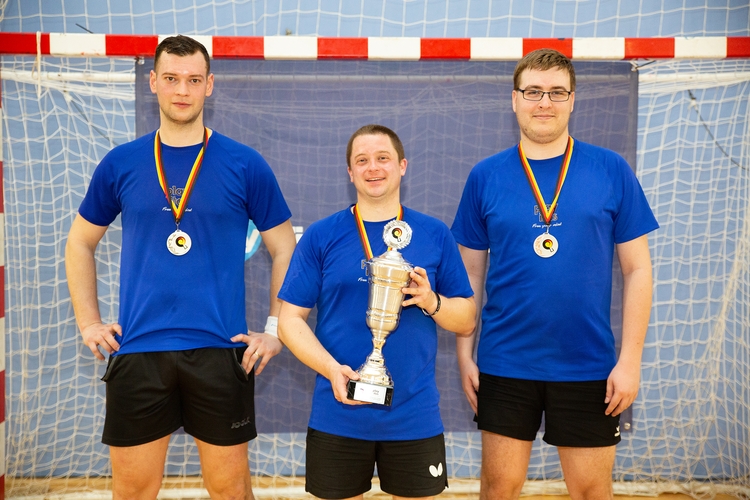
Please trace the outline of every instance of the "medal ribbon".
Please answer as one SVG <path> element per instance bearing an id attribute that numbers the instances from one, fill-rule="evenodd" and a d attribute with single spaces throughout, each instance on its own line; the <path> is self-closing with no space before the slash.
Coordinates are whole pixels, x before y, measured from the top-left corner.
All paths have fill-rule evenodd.
<path id="1" fill-rule="evenodd" d="M 567 145 L 558 177 L 554 198 L 548 209 L 530 165 L 526 157 L 520 141 L 518 147 L 519 156 L 527 178 L 546 225 L 549 226 L 557 206 L 559 196 L 567 174 L 572 156 L 574 142 L 573 138 L 569 136 Z"/>
<path id="2" fill-rule="evenodd" d="M 354 204 L 353 212 L 359 233 L 363 249 L 365 254 L 366 260 L 369 260 L 373 258 L 373 255 L 369 241 L 364 224 L 364 222 L 358 209 L 358 205 Z M 403 208 L 404 207 L 400 206 L 398 215 L 396 220 L 402 220 L 403 216 Z M 390 246 L 387 250 L 391 250 Z"/>
<path id="3" fill-rule="evenodd" d="M 208 140 L 208 129 L 204 127 L 204 132 L 203 145 L 197 156 L 185 185 L 179 204 L 174 204 L 174 198 L 170 196 L 168 182 L 162 161 L 161 148 L 161 143 L 159 137 L 159 131 L 156 132 L 154 146 L 154 154 L 158 179 L 161 187 L 166 197 L 172 211 L 177 227 L 181 219 L 187 206 L 187 202 L 189 198 L 202 165 L 203 160 Z"/>

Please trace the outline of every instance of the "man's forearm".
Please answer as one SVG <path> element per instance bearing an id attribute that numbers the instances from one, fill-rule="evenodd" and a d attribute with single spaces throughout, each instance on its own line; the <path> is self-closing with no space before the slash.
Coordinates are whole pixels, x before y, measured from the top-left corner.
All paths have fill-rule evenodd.
<path id="1" fill-rule="evenodd" d="M 65 264 L 68 286 L 78 327 L 81 331 L 92 324 L 101 323 L 101 318 L 98 301 L 94 252 L 82 245 L 69 242 L 66 246 L 65 259 Z"/>
<path id="2" fill-rule="evenodd" d="M 476 329 L 473 333 L 468 336 L 456 336 L 456 352 L 459 363 L 465 360 L 473 360 L 474 349 L 475 345 L 476 333 Z"/>
<path id="3" fill-rule="evenodd" d="M 619 359 L 627 363 L 640 364 L 652 306 L 652 279 L 650 269 L 637 269 L 624 277 L 622 344 Z"/>
<path id="4" fill-rule="evenodd" d="M 278 317 L 281 303 L 278 298 L 278 293 L 282 285 L 290 262 L 296 245 L 296 239 L 290 221 L 288 220 L 269 230 L 262 232 L 261 236 L 266 247 L 272 259 L 272 265 L 269 292 L 269 315 Z"/>
<path id="5" fill-rule="evenodd" d="M 291 258 L 291 254 L 287 256 L 277 256 L 273 261 L 271 273 L 269 300 L 269 316 L 278 316 L 281 302 L 278 298 L 278 294 L 284 279 Z"/>

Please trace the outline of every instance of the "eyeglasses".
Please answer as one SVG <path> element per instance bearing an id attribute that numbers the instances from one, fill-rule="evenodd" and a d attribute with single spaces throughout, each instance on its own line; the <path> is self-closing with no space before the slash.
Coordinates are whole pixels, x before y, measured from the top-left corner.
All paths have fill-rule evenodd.
<path id="1" fill-rule="evenodd" d="M 546 92 L 536 89 L 529 89 L 525 90 L 521 89 L 515 89 L 521 93 L 524 99 L 530 101 L 541 101 L 546 93 L 549 97 L 550 101 L 555 102 L 563 102 L 568 101 L 572 91 L 556 90 Z"/>

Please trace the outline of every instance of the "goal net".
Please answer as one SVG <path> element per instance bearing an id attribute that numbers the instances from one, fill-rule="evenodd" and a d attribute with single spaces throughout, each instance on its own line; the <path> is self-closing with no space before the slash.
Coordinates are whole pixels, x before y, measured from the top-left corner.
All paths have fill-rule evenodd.
<path id="1" fill-rule="evenodd" d="M 661 227 L 650 238 L 654 270 L 654 304 L 644 354 L 641 389 L 617 452 L 615 478 L 618 493 L 684 492 L 701 499 L 723 492 L 747 499 L 750 486 L 750 236 L 747 232 L 750 166 L 750 60 L 667 61 L 622 71 L 622 63 L 576 63 L 581 72 L 572 132 L 575 137 L 620 151 L 634 166 Z M 100 443 L 104 412 L 103 368 L 80 341 L 67 290 L 63 262 L 65 238 L 95 167 L 108 150 L 156 127 L 154 108 L 143 82 L 150 62 L 128 59 L 3 57 L 1 70 L 6 252 L 6 481 L 8 498 L 41 498 L 54 489 L 61 498 L 105 498 L 110 472 L 106 447 Z M 406 204 L 451 222 L 467 172 L 480 159 L 518 140 L 508 98 L 512 86 L 503 63 L 416 62 L 412 63 L 239 61 L 234 74 L 223 60 L 214 62 L 218 88 L 235 89 L 213 101 L 206 115 L 207 124 L 261 151 L 275 170 L 300 230 L 353 201 L 342 153 L 349 135 L 362 124 L 377 121 L 393 127 L 404 140 L 410 165 L 404 188 Z M 251 443 L 250 459 L 257 496 L 285 498 L 303 494 L 305 428 L 313 375 L 287 352 L 274 359 L 256 382 L 259 437 Z M 442 331 L 438 364 L 452 491 L 475 490 L 480 467 L 481 440 L 458 385 L 451 337 Z M 197 451 L 190 437 L 178 433 L 171 438 L 163 498 L 201 498 Z M 97 254 L 98 287 L 103 317 L 113 322 L 118 317 L 119 219 L 107 232 Z M 267 293 L 256 285 L 268 283 L 268 254 L 253 244 L 250 227 L 246 270 L 249 328 L 259 330 L 267 313 Z M 551 494 L 563 491 L 560 464 L 554 448 L 535 441 L 526 492 Z M 242 118 L 227 111 L 243 109 Z"/>

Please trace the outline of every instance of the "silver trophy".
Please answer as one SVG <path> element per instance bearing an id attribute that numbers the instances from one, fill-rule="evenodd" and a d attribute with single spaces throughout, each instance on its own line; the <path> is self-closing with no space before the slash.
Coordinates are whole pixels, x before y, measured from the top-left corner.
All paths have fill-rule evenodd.
<path id="1" fill-rule="evenodd" d="M 393 382 L 384 360 L 382 349 L 389 334 L 397 328 L 404 298 L 401 288 L 408 287 L 411 281 L 410 274 L 414 267 L 405 260 L 398 250 L 405 248 L 411 241 L 412 230 L 408 224 L 401 220 L 395 220 L 388 223 L 384 228 L 383 238 L 389 249 L 383 254 L 364 263 L 369 282 L 369 297 L 366 322 L 372 333 L 374 348 L 364 363 L 357 371 L 360 377 L 358 381 L 350 380 L 347 387 L 349 399 L 374 403 L 390 406 L 393 392 Z"/>

